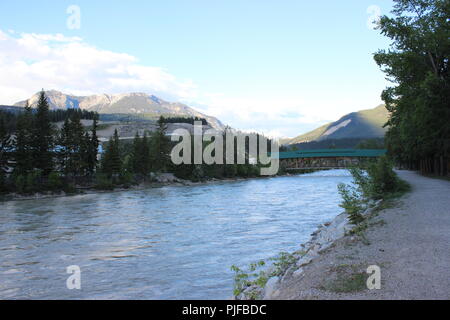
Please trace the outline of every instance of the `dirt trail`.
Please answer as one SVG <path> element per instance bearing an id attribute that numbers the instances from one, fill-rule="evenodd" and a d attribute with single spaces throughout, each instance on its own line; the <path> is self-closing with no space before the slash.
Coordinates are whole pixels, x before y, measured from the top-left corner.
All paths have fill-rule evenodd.
<path id="1" fill-rule="evenodd" d="M 365 231 L 366 241 L 347 236 L 339 241 L 331 248 L 322 254 L 309 265 L 305 267 L 302 275 L 298 277 L 289 274 L 282 282 L 277 299 L 450 299 L 450 182 L 421 176 L 414 172 L 398 171 L 399 176 L 411 184 L 413 190 L 396 202 L 394 207 L 383 210 L 371 221 L 373 225 Z M 381 269 L 382 286 L 380 290 L 368 290 L 365 285 L 366 272 L 368 265 L 378 265 Z"/>

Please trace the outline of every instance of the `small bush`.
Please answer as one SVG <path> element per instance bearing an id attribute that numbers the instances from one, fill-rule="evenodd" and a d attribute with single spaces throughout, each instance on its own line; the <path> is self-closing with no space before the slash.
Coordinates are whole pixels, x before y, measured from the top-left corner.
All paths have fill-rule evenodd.
<path id="1" fill-rule="evenodd" d="M 26 188 L 25 192 L 29 194 L 35 193 L 39 191 L 41 191 L 41 187 L 40 183 L 41 179 L 41 172 L 39 171 L 35 171 L 28 173 L 26 179 Z"/>
<path id="2" fill-rule="evenodd" d="M 135 181 L 134 179 L 134 175 L 130 172 L 123 172 L 120 177 L 120 184 L 122 184 L 124 188 L 128 188 L 132 186 Z"/>
<path id="3" fill-rule="evenodd" d="M 392 193 L 399 191 L 401 185 L 400 180 L 397 176 L 393 169 L 393 164 L 387 159 L 388 158 L 384 156 L 380 157 L 378 161 L 370 166 L 367 171 L 370 178 L 370 186 L 371 188 L 370 193 L 373 199 L 381 199 L 384 195 Z"/>
<path id="4" fill-rule="evenodd" d="M 1 168 L 0 169 L 0 193 L 5 193 L 9 191 L 9 188 L 7 179 L 5 175 L 5 174 Z"/>
<path id="5" fill-rule="evenodd" d="M 99 173 L 99 174 L 96 175 L 95 180 L 95 184 L 94 188 L 100 190 L 112 190 L 114 189 L 114 185 L 112 179 L 108 177 L 107 176 L 107 175 Z"/>
<path id="6" fill-rule="evenodd" d="M 74 184 L 70 183 L 66 183 L 68 184 L 64 184 L 63 189 L 64 192 L 68 194 L 72 194 L 77 192 L 77 190 Z"/>
<path id="7" fill-rule="evenodd" d="M 241 177 L 247 177 L 248 175 L 248 169 L 247 165 L 237 165 L 237 175 Z"/>
<path id="8" fill-rule="evenodd" d="M 48 177 L 47 184 L 47 188 L 52 191 L 54 192 L 63 189 L 63 182 L 61 177 L 59 173 L 55 172 L 51 172 Z"/>
<path id="9" fill-rule="evenodd" d="M 260 298 L 260 294 L 268 281 L 271 277 L 279 276 L 283 275 L 290 266 L 294 264 L 297 260 L 294 255 L 286 252 L 281 252 L 275 257 L 268 259 L 272 262 L 272 266 L 268 268 L 266 261 L 262 260 L 255 263 L 251 263 L 245 271 L 233 265 L 230 269 L 235 272 L 234 295 L 237 296 L 243 292 L 247 299 L 254 300 Z M 245 290 L 252 286 L 252 290 Z"/>
<path id="10" fill-rule="evenodd" d="M 364 200 L 361 193 L 357 188 L 348 185 L 342 184 L 338 184 L 338 190 L 343 200 L 340 206 L 345 209 L 345 210 L 348 215 L 350 223 L 355 225 L 363 221 L 364 219 L 361 213 L 364 208 Z"/>
<path id="11" fill-rule="evenodd" d="M 15 177 L 15 181 L 14 181 L 17 192 L 22 194 L 25 193 L 26 183 L 26 178 L 22 175 L 18 175 Z"/>
<path id="12" fill-rule="evenodd" d="M 350 222 L 355 225 L 361 223 L 365 218 L 360 214 L 365 208 L 369 199 L 386 199 L 394 196 L 398 194 L 409 190 L 409 185 L 398 177 L 394 171 L 392 163 L 385 156 L 378 158 L 378 161 L 370 164 L 366 172 L 359 168 L 350 168 L 353 179 L 353 185 L 339 184 L 338 189 L 343 201 L 340 206 L 345 209 L 349 217 Z"/>

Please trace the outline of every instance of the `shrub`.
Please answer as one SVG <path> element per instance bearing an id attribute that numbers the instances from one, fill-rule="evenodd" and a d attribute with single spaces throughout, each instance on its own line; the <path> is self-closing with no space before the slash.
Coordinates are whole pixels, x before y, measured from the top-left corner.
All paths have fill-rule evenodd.
<path id="1" fill-rule="evenodd" d="M 52 191 L 57 191 L 62 189 L 63 187 L 63 183 L 60 174 L 56 172 L 51 172 L 48 177 L 47 184 L 47 188 Z"/>
<path id="2" fill-rule="evenodd" d="M 369 174 L 363 170 L 357 167 L 353 167 L 349 169 L 349 170 L 353 178 L 353 183 L 356 187 L 357 191 L 360 192 L 362 197 L 367 200 L 371 198 L 372 189 L 371 184 L 371 178 Z"/>
<path id="3" fill-rule="evenodd" d="M 357 224 L 363 221 L 364 219 L 361 213 L 369 199 L 384 199 L 393 195 L 395 193 L 409 190 L 409 185 L 405 182 L 399 179 L 393 169 L 392 163 L 384 156 L 379 158 L 377 162 L 370 164 L 366 172 L 359 168 L 354 167 L 350 169 L 353 179 L 353 185 L 339 184 L 338 189 L 343 201 L 340 206 L 345 209 L 352 224 Z"/>
<path id="4" fill-rule="evenodd" d="M 110 179 L 107 175 L 99 173 L 95 177 L 95 184 L 94 188 L 100 190 L 112 190 L 114 189 L 114 185 L 111 178 Z"/>
<path id="5" fill-rule="evenodd" d="M 77 190 L 74 184 L 70 183 L 66 183 L 68 184 L 64 184 L 63 189 L 64 192 L 69 194 L 76 193 L 77 191 Z"/>
<path id="6" fill-rule="evenodd" d="M 232 178 L 236 176 L 237 172 L 237 165 L 235 164 L 227 164 L 225 165 L 224 166 L 224 175 L 229 178 Z"/>
<path id="7" fill-rule="evenodd" d="M 248 170 L 247 165 L 243 165 L 243 164 L 241 165 L 237 165 L 237 175 L 241 177 L 247 177 L 248 175 Z"/>
<path id="8" fill-rule="evenodd" d="M 37 170 L 27 174 L 25 184 L 25 193 L 30 194 L 40 191 L 41 191 L 41 171 Z"/>
<path id="9" fill-rule="evenodd" d="M 8 192 L 9 188 L 8 187 L 7 178 L 6 180 L 5 174 L 1 168 L 0 169 L 0 193 L 3 193 Z"/>
<path id="10" fill-rule="evenodd" d="M 122 184 L 124 188 L 129 188 L 134 182 L 134 175 L 130 172 L 123 172 L 120 176 L 120 184 Z"/>
<path id="11" fill-rule="evenodd" d="M 393 164 L 384 156 L 379 158 L 377 162 L 369 166 L 368 170 L 368 174 L 370 177 L 371 197 L 375 199 L 381 199 L 385 195 L 391 193 L 397 192 L 400 188 L 401 183 L 395 172 L 393 170 Z"/>
<path id="12" fill-rule="evenodd" d="M 280 276 L 284 274 L 290 266 L 292 266 L 297 260 L 294 255 L 286 252 L 281 252 L 275 257 L 268 259 L 272 262 L 271 266 L 266 261 L 262 260 L 250 264 L 244 271 L 234 265 L 230 269 L 235 272 L 234 283 L 234 295 L 237 296 L 243 292 L 247 299 L 254 300 L 260 298 L 260 295 L 267 282 L 271 277 Z M 245 290 L 249 288 L 253 290 Z"/>
<path id="13" fill-rule="evenodd" d="M 361 192 L 356 188 L 348 185 L 342 184 L 338 184 L 338 190 L 343 200 L 339 207 L 344 208 L 349 218 L 350 223 L 355 225 L 363 221 L 364 219 L 361 213 L 364 207 L 363 205 L 364 201 Z"/>
<path id="14" fill-rule="evenodd" d="M 15 186 L 18 193 L 25 193 L 26 183 L 26 178 L 22 175 L 17 175 L 15 178 Z"/>

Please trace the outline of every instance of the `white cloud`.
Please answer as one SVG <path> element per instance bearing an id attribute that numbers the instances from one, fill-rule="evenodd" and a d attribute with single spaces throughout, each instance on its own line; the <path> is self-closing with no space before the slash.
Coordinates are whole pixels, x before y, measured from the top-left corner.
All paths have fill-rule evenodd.
<path id="1" fill-rule="evenodd" d="M 368 107 L 375 107 L 359 104 L 366 98 L 355 92 L 349 97 L 343 89 L 338 96 L 327 95 L 323 92 L 337 92 L 321 85 L 322 92 L 308 88 L 300 88 L 290 95 L 267 91 L 254 94 L 231 96 L 219 93 L 204 92 L 188 79 L 179 79 L 174 75 L 160 67 L 143 65 L 132 55 L 100 49 L 77 37 L 68 37 L 62 34 L 47 34 L 21 33 L 11 30 L 4 32 L 0 29 L 0 104 L 11 104 L 27 98 L 42 88 L 49 90 L 53 89 L 78 95 L 105 93 L 143 92 L 155 95 L 167 100 L 184 102 L 210 115 L 216 116 L 225 123 L 237 128 L 261 132 L 273 136 L 294 136 L 315 128 L 324 123 L 337 119 L 346 113 Z"/>
<path id="2" fill-rule="evenodd" d="M 18 34 L 9 30 L 9 34 L 0 30 L 0 95 L 0 104 L 10 104 L 26 98 L 42 88 L 60 90 L 65 92 L 89 94 L 100 93 L 146 92 L 171 100 L 190 99 L 196 96 L 196 89 L 191 81 L 178 79 L 163 68 L 141 65 L 136 57 L 123 53 L 119 53 L 99 49 L 85 42 L 80 37 L 67 37 L 61 34 L 42 34 L 26 33 Z"/>

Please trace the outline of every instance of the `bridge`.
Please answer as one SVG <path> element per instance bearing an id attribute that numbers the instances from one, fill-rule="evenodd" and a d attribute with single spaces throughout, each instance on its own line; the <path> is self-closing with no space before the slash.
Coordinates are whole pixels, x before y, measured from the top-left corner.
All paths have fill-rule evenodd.
<path id="1" fill-rule="evenodd" d="M 279 152 L 280 166 L 285 168 L 287 170 L 306 170 L 329 169 L 342 169 L 357 165 L 364 166 L 364 164 L 385 154 L 386 154 L 386 150 L 382 149 L 379 150 L 373 149 L 320 149 L 318 150 L 304 150 L 285 152 Z"/>

